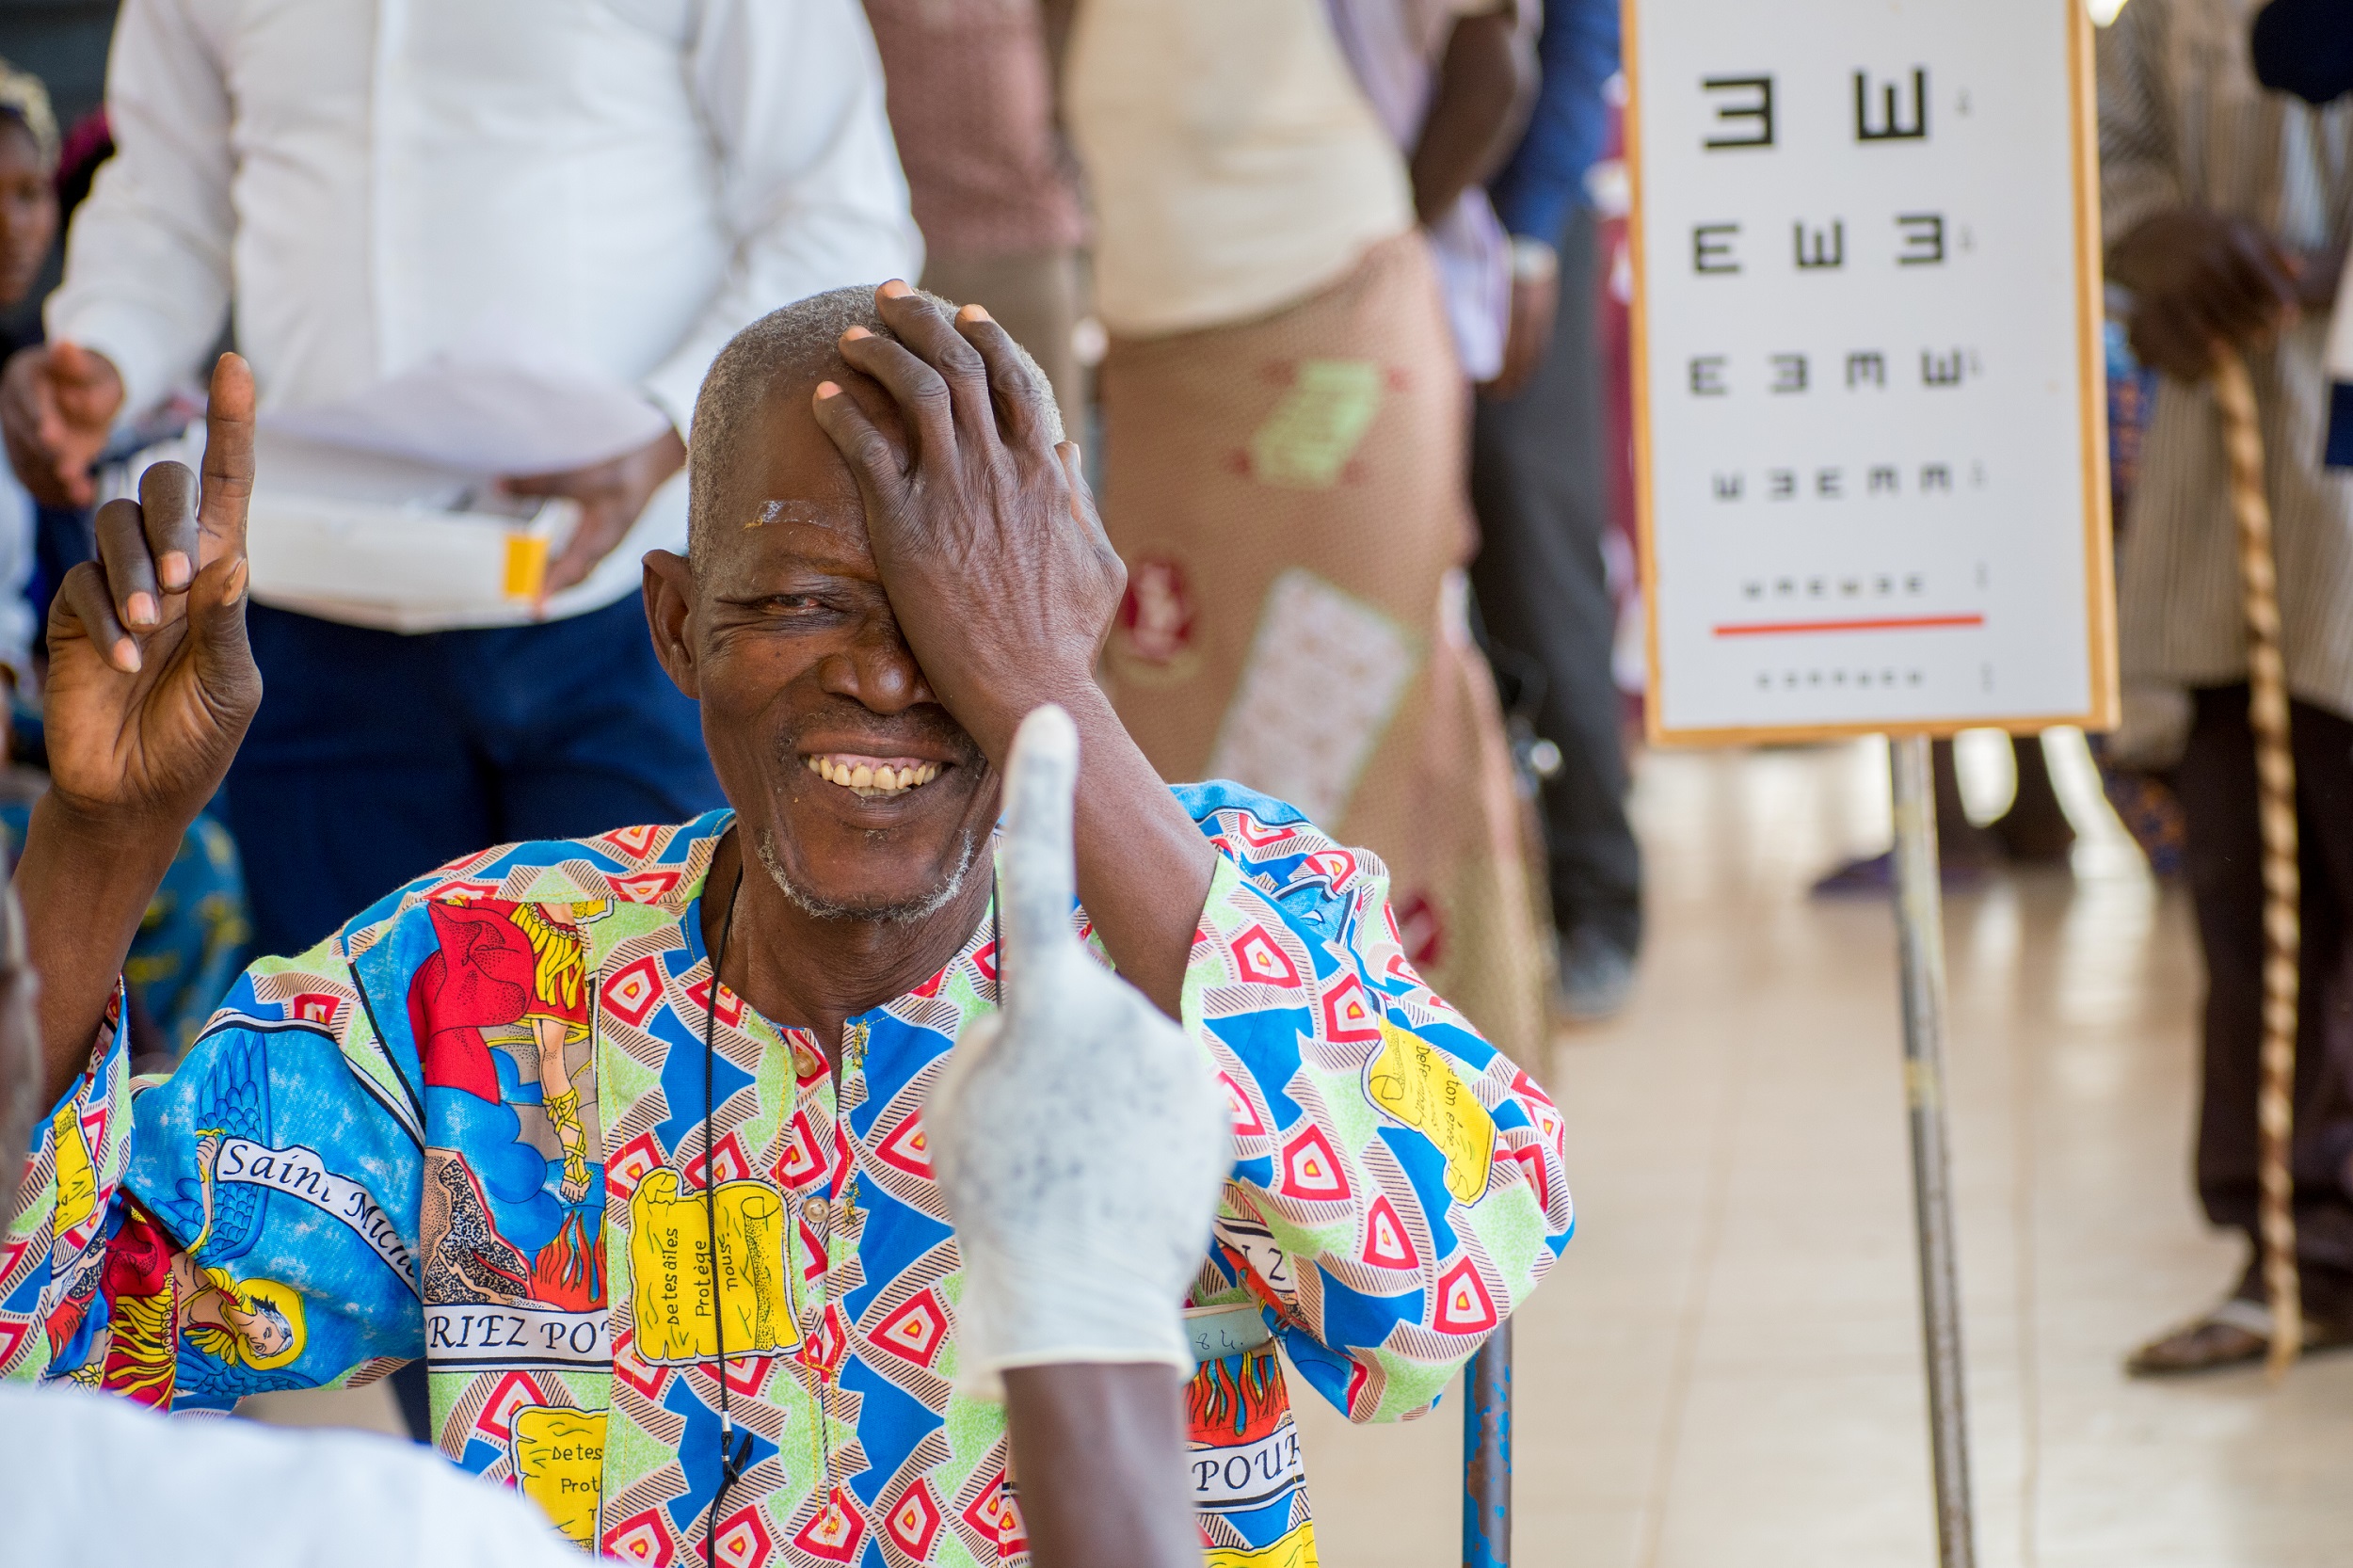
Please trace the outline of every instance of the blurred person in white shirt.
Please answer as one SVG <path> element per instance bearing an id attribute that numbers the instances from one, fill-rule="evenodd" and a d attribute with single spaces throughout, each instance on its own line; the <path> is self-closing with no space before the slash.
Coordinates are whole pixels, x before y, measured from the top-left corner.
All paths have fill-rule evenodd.
<path id="1" fill-rule="evenodd" d="M 93 464 L 120 428 L 188 382 L 230 324 L 258 379 L 261 416 L 333 405 L 491 332 L 544 344 L 640 391 L 666 427 L 639 448 L 568 472 L 505 475 L 507 490 L 575 500 L 580 522 L 552 556 L 539 602 L 467 602 L 424 623 L 355 601 L 274 599 L 257 581 L 250 636 L 269 694 L 228 783 L 228 818 L 245 857 L 259 950 L 298 952 L 403 878 L 488 842 L 585 835 L 632 822 L 680 820 L 721 803 L 695 715 L 655 662 L 640 600 L 640 556 L 685 544 L 685 439 L 704 370 L 736 330 L 775 308 L 829 287 L 919 272 L 921 249 L 888 124 L 876 49 L 856 0 L 323 0 L 261 8 L 228 0 L 124 0 L 110 54 L 106 104 L 118 150 L 72 223 L 64 281 L 46 308 L 47 344 L 14 355 L 0 378 L 0 423 L 16 474 L 46 504 L 90 505 Z M 186 562 L 159 562 L 167 591 Z"/>

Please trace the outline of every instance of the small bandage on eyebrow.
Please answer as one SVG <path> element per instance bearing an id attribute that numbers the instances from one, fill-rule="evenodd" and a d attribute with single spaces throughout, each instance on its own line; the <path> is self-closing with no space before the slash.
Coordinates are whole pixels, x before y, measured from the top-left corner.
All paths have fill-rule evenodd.
<path id="1" fill-rule="evenodd" d="M 815 515 L 815 508 L 805 503 L 770 499 L 761 503 L 757 515 L 743 526 L 748 531 L 780 521 L 787 521 L 822 524 L 822 520 Z"/>
<path id="2" fill-rule="evenodd" d="M 838 516 L 829 516 L 824 504 L 812 501 L 770 499 L 760 503 L 755 515 L 742 528 L 747 532 L 776 523 L 791 523 L 834 531 L 845 526 L 846 520 Z"/>

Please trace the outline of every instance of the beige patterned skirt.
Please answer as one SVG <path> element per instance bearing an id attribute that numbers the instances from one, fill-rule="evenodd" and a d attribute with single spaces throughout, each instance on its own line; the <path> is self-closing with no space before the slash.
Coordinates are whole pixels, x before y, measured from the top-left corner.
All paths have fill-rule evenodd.
<path id="1" fill-rule="evenodd" d="M 1107 654 L 1107 683 L 1125 723 L 1165 778 L 1229 778 L 1295 804 L 1335 838 L 1376 852 L 1390 869 L 1392 904 L 1406 949 L 1427 979 L 1515 1061 L 1542 1062 L 1548 971 L 1509 753 L 1490 676 L 1467 632 L 1462 560 L 1471 536 L 1464 482 L 1466 405 L 1431 262 L 1417 232 L 1380 243 L 1341 280 L 1296 306 L 1257 321 L 1156 339 L 1114 342 L 1099 374 L 1106 436 L 1103 516 L 1131 580 Z"/>

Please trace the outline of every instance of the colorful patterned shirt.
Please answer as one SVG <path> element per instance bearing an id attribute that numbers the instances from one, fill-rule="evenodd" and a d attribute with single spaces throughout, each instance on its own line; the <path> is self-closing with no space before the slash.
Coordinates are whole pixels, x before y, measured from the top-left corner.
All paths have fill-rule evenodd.
<path id="1" fill-rule="evenodd" d="M 24 1216 L 0 1251 L 0 1375 L 89 1384 L 173 1410 L 225 1410 L 251 1391 L 360 1382 L 423 1356 L 439 1447 L 458 1465 L 532 1496 L 570 1540 L 632 1562 L 698 1562 L 722 1471 L 720 1376 L 744 1453 L 712 1528 L 717 1561 L 897 1567 L 1026 1561 L 1001 1412 L 954 1392 L 959 1264 L 947 1211 L 931 1176 L 919 1108 L 960 1027 L 996 1002 L 994 919 L 924 984 L 845 1023 L 838 1080 L 810 1033 L 769 1023 L 712 979 L 699 908 L 705 876 L 730 813 L 486 852 L 411 883 L 301 957 L 256 963 L 171 1078 L 133 1084 L 118 1029 L 36 1142 Z M 1360 1421 L 1415 1416 L 1553 1263 L 1572 1228 L 1558 1113 L 1542 1091 L 1422 984 L 1402 955 L 1378 860 L 1331 843 L 1292 809 L 1227 784 L 1177 792 L 1221 855 L 1183 984 L 1182 1017 L 1231 1096 L 1237 1162 L 1195 1290 L 1193 1483 L 1211 1564 L 1312 1564 L 1313 1540 L 1275 1340 L 1315 1388 Z"/>

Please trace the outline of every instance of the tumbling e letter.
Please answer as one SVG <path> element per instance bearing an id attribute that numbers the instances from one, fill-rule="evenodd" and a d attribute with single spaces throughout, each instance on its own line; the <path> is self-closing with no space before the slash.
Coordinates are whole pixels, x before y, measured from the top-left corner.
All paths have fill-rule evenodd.
<path id="1" fill-rule="evenodd" d="M 1708 224 L 1694 226 L 1692 243 L 1694 272 L 1712 275 L 1734 275 L 1741 270 L 1729 241 L 1740 232 L 1738 224 Z"/>
<path id="2" fill-rule="evenodd" d="M 1800 270 L 1833 270 L 1844 266 L 1844 240 L 1843 220 L 1833 220 L 1828 229 L 1808 232 L 1802 220 L 1792 224 L 1796 264 Z"/>
<path id="3" fill-rule="evenodd" d="M 1854 74 L 1855 137 L 1859 143 L 1926 139 L 1928 132 L 1926 69 L 1915 67 L 1912 72 L 1911 119 L 1907 124 L 1902 117 L 1898 84 L 1891 81 L 1881 86 L 1881 116 L 1875 125 L 1870 115 L 1871 84 L 1866 72 L 1857 71 Z"/>
<path id="4" fill-rule="evenodd" d="M 1743 120 L 1755 122 L 1734 135 L 1704 138 L 1702 146 L 1708 151 L 1773 147 L 1775 135 L 1773 79 L 1770 75 L 1703 78 L 1701 85 L 1705 93 L 1740 92 L 1752 95 L 1744 101 L 1717 104 L 1714 118 L 1721 126 Z"/>
<path id="5" fill-rule="evenodd" d="M 1899 214 L 1894 220 L 1902 233 L 1903 248 L 1896 258 L 1899 266 L 1940 265 L 1945 259 L 1945 221 L 1941 214 Z"/>

